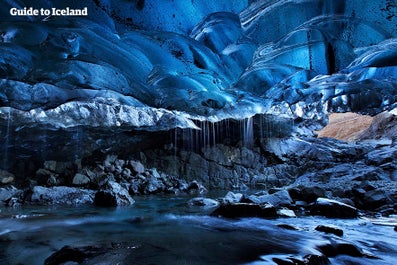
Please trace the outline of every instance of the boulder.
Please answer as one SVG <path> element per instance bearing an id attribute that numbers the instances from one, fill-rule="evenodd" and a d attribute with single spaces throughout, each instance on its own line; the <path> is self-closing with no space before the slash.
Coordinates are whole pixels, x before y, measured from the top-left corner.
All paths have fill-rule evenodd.
<path id="1" fill-rule="evenodd" d="M 315 229 L 315 230 L 326 233 L 334 234 L 341 237 L 342 235 L 343 237 L 343 230 L 335 227 L 320 225 L 318 225 Z"/>
<path id="2" fill-rule="evenodd" d="M 10 184 L 15 181 L 15 176 L 11 173 L 7 171 L 3 170 L 0 169 L 0 185 L 5 185 Z"/>
<path id="3" fill-rule="evenodd" d="M 135 202 L 129 194 L 128 191 L 119 184 L 113 181 L 108 181 L 104 187 L 95 194 L 94 203 L 97 206 L 106 207 L 129 206 L 133 204 Z"/>
<path id="4" fill-rule="evenodd" d="M 311 214 L 325 216 L 331 218 L 354 218 L 358 216 L 358 212 L 357 208 L 354 207 L 343 203 L 338 201 L 325 198 L 318 198 L 315 203 L 312 204 L 310 208 Z"/>
<path id="5" fill-rule="evenodd" d="M 265 204 L 261 205 L 252 203 L 236 203 L 232 204 L 223 204 L 213 212 L 210 214 L 213 216 L 219 216 L 229 218 L 250 217 L 277 218 L 277 213 L 275 207 L 270 204 Z"/>
<path id="6" fill-rule="evenodd" d="M 243 194 L 239 193 L 234 193 L 230 191 L 229 191 L 222 200 L 222 203 L 225 204 L 230 204 L 242 202 L 241 201 L 243 197 Z"/>
<path id="7" fill-rule="evenodd" d="M 50 256 L 44 261 L 44 265 L 48 265 L 69 264 L 82 264 L 85 260 L 104 253 L 107 251 L 105 248 L 92 247 L 92 246 L 73 248 L 75 247 L 65 246 L 59 250 L 54 253 Z"/>
<path id="8" fill-rule="evenodd" d="M 11 198 L 13 197 L 17 197 L 22 194 L 22 190 L 20 190 L 16 188 L 13 186 L 7 186 L 9 187 L 4 187 L 0 188 L 0 203 L 4 203 L 5 202 Z"/>
<path id="9" fill-rule="evenodd" d="M 260 195 L 261 196 L 252 195 L 248 196 L 248 199 L 254 203 L 261 204 L 265 203 L 269 203 L 276 207 L 285 206 L 290 206 L 293 202 L 293 201 L 287 190 L 281 190 L 272 194 Z"/>
<path id="10" fill-rule="evenodd" d="M 63 186 L 53 187 L 48 188 L 40 186 L 35 186 L 29 193 L 27 201 L 33 204 L 44 205 L 79 205 L 92 204 L 94 196 L 94 191 L 92 190 L 77 188 Z"/>
<path id="11" fill-rule="evenodd" d="M 132 170 L 133 173 L 137 174 L 141 174 L 145 172 L 145 168 L 143 164 L 141 162 L 132 160 L 130 162 L 129 160 L 129 165 L 131 170 Z"/>
<path id="12" fill-rule="evenodd" d="M 197 206 L 207 208 L 211 208 L 219 206 L 219 202 L 215 200 L 208 198 L 201 197 L 198 197 L 190 199 L 187 203 L 188 206 L 191 207 Z"/>
<path id="13" fill-rule="evenodd" d="M 385 191 L 378 189 L 374 189 L 376 190 L 371 190 L 366 192 L 363 196 L 362 199 L 362 203 L 361 207 L 364 209 L 369 210 L 374 210 L 384 205 L 389 204 L 393 202 L 390 195 Z"/>
<path id="14" fill-rule="evenodd" d="M 72 181 L 72 184 L 76 186 L 83 186 L 89 184 L 91 180 L 90 179 L 90 178 L 85 175 L 84 175 L 80 173 L 76 173 Z"/>

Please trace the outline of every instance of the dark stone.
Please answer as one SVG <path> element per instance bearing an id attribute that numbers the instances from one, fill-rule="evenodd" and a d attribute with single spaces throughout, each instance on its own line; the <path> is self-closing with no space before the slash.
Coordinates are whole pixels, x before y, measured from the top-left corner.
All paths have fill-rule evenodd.
<path id="1" fill-rule="evenodd" d="M 262 205 L 251 203 L 236 203 L 234 204 L 223 204 L 210 215 L 214 216 L 218 216 L 230 218 L 247 217 L 254 217 L 273 218 L 277 217 L 277 212 L 275 208 L 271 204 Z"/>
<path id="2" fill-rule="evenodd" d="M 358 211 L 356 208 L 338 201 L 324 198 L 318 198 L 315 203 L 312 204 L 310 208 L 311 214 L 325 216 L 331 218 L 356 218 L 358 215 Z"/>
<path id="3" fill-rule="evenodd" d="M 299 230 L 299 229 L 291 225 L 287 224 L 278 224 L 277 226 L 284 229 L 291 230 Z"/>
<path id="4" fill-rule="evenodd" d="M 344 243 L 338 243 L 328 244 L 320 246 L 318 246 L 318 248 L 321 252 L 322 253 L 328 257 L 334 257 L 340 255 L 346 255 L 354 257 L 363 257 L 364 255 L 360 249 L 356 246 L 352 244 L 342 242 Z"/>
<path id="5" fill-rule="evenodd" d="M 54 253 L 45 260 L 44 264 L 47 265 L 57 265 L 62 264 L 68 262 L 76 262 L 80 264 L 85 261 L 85 260 L 102 254 L 105 253 L 105 250 L 101 248 L 89 246 L 87 247 L 74 248 L 69 246 L 64 246 L 64 247 Z"/>
<path id="6" fill-rule="evenodd" d="M 325 192 L 323 188 L 316 186 L 312 186 L 314 187 L 305 187 L 301 189 L 301 193 L 302 199 L 303 200 L 309 203 L 313 202 L 317 200 L 317 198 L 323 197 L 325 196 Z"/>
<path id="7" fill-rule="evenodd" d="M 209 198 L 199 197 L 195 197 L 197 198 L 193 198 L 188 201 L 187 204 L 190 207 L 197 206 L 206 208 L 210 208 L 219 206 L 219 202 L 215 200 Z"/>
<path id="8" fill-rule="evenodd" d="M 95 194 L 94 203 L 96 206 L 107 207 L 128 206 L 133 205 L 134 201 L 129 194 L 127 190 L 117 183 L 112 181 L 108 181 L 106 185 L 104 186 L 102 190 L 99 191 Z"/>
<path id="9" fill-rule="evenodd" d="M 136 174 L 141 174 L 145 172 L 145 168 L 143 164 L 141 162 L 137 161 L 135 161 L 131 160 L 130 162 L 129 160 L 129 165 L 132 171 Z"/>
<path id="10" fill-rule="evenodd" d="M 326 256 L 315 255 L 313 254 L 309 254 L 304 257 L 304 263 L 307 265 L 327 265 L 331 264 L 329 260 Z"/>
<path id="11" fill-rule="evenodd" d="M 343 237 L 343 230 L 338 228 L 330 227 L 331 226 L 318 225 L 315 229 L 315 230 L 323 232 L 328 233 L 334 234 L 341 237 L 342 235 Z"/>
<path id="12" fill-rule="evenodd" d="M 272 261 L 278 265 L 291 265 L 304 264 L 303 262 L 301 263 L 297 263 L 294 261 L 286 259 L 274 258 L 272 258 Z"/>
<path id="13" fill-rule="evenodd" d="M 13 186 L 10 186 L 6 187 L 1 187 L 0 190 L 0 203 L 5 202 L 11 198 L 14 197 L 18 197 L 21 193 L 22 195 L 22 190 L 20 190 L 16 188 Z"/>
<path id="14" fill-rule="evenodd" d="M 9 207 L 13 208 L 17 208 L 22 206 L 22 202 L 17 198 L 13 197 L 5 201 L 6 206 Z"/>
<path id="15" fill-rule="evenodd" d="M 194 181 L 190 182 L 187 188 L 187 192 L 191 193 L 195 193 L 202 194 L 207 192 L 207 189 L 197 181 Z"/>
<path id="16" fill-rule="evenodd" d="M 397 226 L 394 226 L 394 231 L 396 231 L 397 233 Z"/>
<path id="17" fill-rule="evenodd" d="M 389 196 L 385 191 L 378 189 L 377 190 L 373 190 L 366 192 L 362 200 L 363 203 L 362 208 L 368 210 L 374 210 L 382 206 L 393 202 L 392 201 Z"/>

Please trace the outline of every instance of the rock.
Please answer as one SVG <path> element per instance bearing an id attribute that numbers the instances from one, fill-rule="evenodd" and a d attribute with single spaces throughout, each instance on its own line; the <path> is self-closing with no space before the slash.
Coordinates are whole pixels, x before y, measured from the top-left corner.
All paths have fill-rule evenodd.
<path id="1" fill-rule="evenodd" d="M 92 190 L 77 188 L 63 186 L 53 187 L 49 188 L 40 186 L 35 186 L 30 192 L 27 201 L 33 204 L 44 205 L 79 205 L 92 204 L 94 196 L 94 191 Z"/>
<path id="2" fill-rule="evenodd" d="M 323 197 L 325 196 L 325 192 L 323 188 L 322 187 L 314 186 L 312 187 L 305 187 L 301 189 L 301 195 L 303 200 L 309 203 L 316 201 L 318 197 Z"/>
<path id="3" fill-rule="evenodd" d="M 287 224 L 278 224 L 277 226 L 284 229 L 291 230 L 299 230 L 299 229 L 291 225 Z"/>
<path id="4" fill-rule="evenodd" d="M 22 203 L 18 198 L 12 197 L 10 198 L 9 199 L 5 201 L 6 206 L 12 208 L 17 208 L 22 206 Z"/>
<path id="5" fill-rule="evenodd" d="M 327 265 L 331 264 L 329 260 L 326 256 L 322 256 L 313 254 L 309 254 L 304 257 L 304 264 L 307 265 Z"/>
<path id="6" fill-rule="evenodd" d="M 283 217 L 287 217 L 291 218 L 296 217 L 296 215 L 294 211 L 286 208 L 281 208 L 283 209 L 278 209 L 277 212 L 278 216 Z"/>
<path id="7" fill-rule="evenodd" d="M 361 207 L 364 209 L 369 210 L 374 210 L 386 204 L 392 203 L 393 202 L 390 197 L 385 191 L 378 189 L 375 190 L 367 191 L 364 195 L 362 199 L 362 203 Z"/>
<path id="8" fill-rule="evenodd" d="M 3 170 L 0 169 L 0 185 L 5 185 L 10 184 L 15 180 L 15 176 L 11 173 L 7 171 Z"/>
<path id="9" fill-rule="evenodd" d="M 314 202 L 317 198 L 326 196 L 325 195 L 325 193 L 324 189 L 318 186 L 313 186 L 309 187 L 295 187 L 288 189 L 288 192 L 292 199 L 296 201 L 305 201 L 309 203 Z"/>
<path id="10" fill-rule="evenodd" d="M 327 226 L 322 225 L 318 225 L 315 229 L 315 230 L 323 232 L 328 233 L 334 234 L 341 237 L 342 235 L 343 237 L 343 230 L 338 228 Z"/>
<path id="11" fill-rule="evenodd" d="M 277 192 L 276 193 L 258 196 L 252 195 L 247 197 L 250 200 L 254 203 L 261 204 L 265 203 L 269 203 L 276 207 L 285 206 L 290 206 L 293 202 L 291 197 L 288 192 L 288 191 L 284 190 L 281 190 Z"/>
<path id="12" fill-rule="evenodd" d="M 195 193 L 202 194 L 207 192 L 207 189 L 197 181 L 193 180 L 195 181 L 190 182 L 187 188 L 187 192 L 191 193 Z"/>
<path id="13" fill-rule="evenodd" d="M 222 200 L 222 203 L 225 204 L 230 204 L 242 202 L 241 201 L 243 197 L 243 194 L 239 193 L 234 193 L 230 191 L 229 191 Z"/>
<path id="14" fill-rule="evenodd" d="M 374 151 L 368 153 L 367 156 L 367 163 L 370 165 L 381 166 L 379 165 L 385 164 L 389 162 L 391 162 L 397 158 L 397 147 L 394 147 L 388 146 L 379 149 L 375 149 Z"/>
<path id="15" fill-rule="evenodd" d="M 362 251 L 356 246 L 350 243 L 342 242 L 334 242 L 328 244 L 319 246 L 317 247 L 325 256 L 330 257 L 334 257 L 340 255 L 346 255 L 354 257 L 363 257 L 364 255 Z"/>
<path id="16" fill-rule="evenodd" d="M 87 259 L 100 255 L 106 252 L 106 249 L 95 247 L 87 246 L 89 247 L 83 247 L 75 248 L 68 246 L 64 246 L 59 250 L 54 253 L 45 260 L 44 265 L 48 265 L 69 264 L 74 264 L 76 263 L 81 264 Z"/>
<path id="17" fill-rule="evenodd" d="M 189 207 L 198 206 L 206 208 L 211 208 L 219 206 L 219 202 L 215 200 L 209 198 L 199 197 L 195 197 L 197 198 L 193 198 L 188 201 L 187 204 Z"/>
<path id="18" fill-rule="evenodd" d="M 131 168 L 132 172 L 134 172 L 136 174 L 141 174 L 145 172 L 145 168 L 143 164 L 141 162 L 132 160 L 128 162 L 130 163 L 129 164 Z"/>
<path id="19" fill-rule="evenodd" d="M 397 226 L 394 226 L 394 231 L 396 231 L 397 233 Z"/>
<path id="20" fill-rule="evenodd" d="M 277 212 L 273 205 L 267 204 L 262 205 L 251 203 L 235 203 L 233 204 L 223 204 L 210 215 L 214 216 L 218 216 L 230 218 L 249 217 L 254 217 L 273 218 L 277 217 Z"/>
<path id="21" fill-rule="evenodd" d="M 0 202 L 5 202 L 11 198 L 14 197 L 19 197 L 23 192 L 23 191 L 18 189 L 13 186 L 7 186 L 9 187 L 4 187 L 0 188 Z"/>
<path id="22" fill-rule="evenodd" d="M 325 198 L 318 198 L 315 203 L 314 202 L 311 206 L 311 214 L 325 216 L 331 218 L 354 218 L 358 216 L 358 211 L 356 208 L 338 201 Z"/>
<path id="23" fill-rule="evenodd" d="M 86 176 L 80 173 L 77 173 L 74 177 L 72 181 L 72 184 L 76 186 L 83 186 L 88 184 L 92 180 Z"/>
<path id="24" fill-rule="evenodd" d="M 160 175 L 155 168 L 153 168 L 146 172 L 146 176 L 147 175 L 145 183 L 143 184 L 144 186 L 143 193 L 146 194 L 152 194 L 161 192 L 166 190 L 166 188 L 164 184 Z"/>
<path id="25" fill-rule="evenodd" d="M 113 181 L 108 181 L 100 191 L 96 192 L 94 200 L 94 204 L 97 206 L 107 207 L 128 206 L 132 205 L 135 202 L 129 194 L 128 191 L 119 184 Z"/>

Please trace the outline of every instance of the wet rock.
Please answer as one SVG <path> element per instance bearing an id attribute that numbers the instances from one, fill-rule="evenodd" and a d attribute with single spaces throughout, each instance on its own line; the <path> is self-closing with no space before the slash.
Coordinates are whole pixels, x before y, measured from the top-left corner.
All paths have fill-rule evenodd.
<path id="1" fill-rule="evenodd" d="M 262 205 L 251 203 L 236 203 L 232 204 L 223 204 L 210 215 L 215 216 L 219 216 L 229 218 L 250 217 L 254 217 L 273 218 L 277 217 L 277 213 L 275 207 L 269 204 L 262 204 Z"/>
<path id="2" fill-rule="evenodd" d="M 397 147 L 394 147 L 388 146 L 386 147 L 380 148 L 368 153 L 367 156 L 367 162 L 368 164 L 378 166 L 391 162 L 397 158 Z"/>
<path id="3" fill-rule="evenodd" d="M 291 218 L 296 217 L 296 215 L 294 211 L 286 208 L 280 208 L 282 209 L 278 209 L 277 212 L 278 216 L 283 217 L 287 217 Z"/>
<path id="4" fill-rule="evenodd" d="M 96 206 L 106 207 L 129 206 L 133 204 L 135 202 L 129 194 L 128 191 L 119 184 L 113 181 L 108 181 L 104 187 L 102 187 L 102 189 L 95 193 L 95 195 L 94 202 Z"/>
<path id="5" fill-rule="evenodd" d="M 72 181 L 72 184 L 76 186 L 83 186 L 89 184 L 91 180 L 90 179 L 90 178 L 80 173 L 77 173 L 74 177 Z"/>
<path id="6" fill-rule="evenodd" d="M 288 189 L 288 191 L 292 199 L 296 201 L 305 201 L 309 203 L 316 201 L 317 198 L 325 196 L 325 192 L 323 188 L 318 186 L 312 186 L 308 187 L 296 187 Z"/>
<path id="7" fill-rule="evenodd" d="M 106 249 L 102 248 L 89 246 L 85 247 L 80 247 L 76 248 L 68 246 L 64 246 L 59 250 L 54 253 L 45 260 L 44 265 L 73 264 L 77 263 L 80 264 L 84 262 L 85 260 L 105 253 Z"/>
<path id="8" fill-rule="evenodd" d="M 6 206 L 12 208 L 17 208 L 22 206 L 22 203 L 19 198 L 12 197 L 10 198 L 9 199 L 5 201 Z"/>
<path id="9" fill-rule="evenodd" d="M 137 174 L 141 174 L 145 172 L 145 168 L 143 164 L 141 162 L 132 160 L 130 162 L 129 160 L 129 165 L 133 173 Z"/>
<path id="10" fill-rule="evenodd" d="M 144 176 L 146 176 L 145 179 L 144 183 L 141 185 L 144 187 L 142 191 L 145 194 L 152 194 L 161 192 L 166 190 L 166 188 L 163 182 L 163 178 L 161 176 L 154 167 L 148 171 L 145 172 Z"/>
<path id="11" fill-rule="evenodd" d="M 23 192 L 23 191 L 18 189 L 13 186 L 10 186 L 6 187 L 1 187 L 0 190 L 0 203 L 3 202 L 3 203 L 10 199 L 10 198 L 15 197 L 19 197 Z"/>
<path id="12" fill-rule="evenodd" d="M 350 243 L 340 242 L 334 242 L 328 244 L 319 246 L 317 247 L 325 256 L 330 257 L 334 257 L 340 255 L 346 255 L 354 257 L 363 257 L 364 255 L 362 251 L 356 246 Z"/>
<path id="13" fill-rule="evenodd" d="M 265 203 L 269 203 L 276 207 L 285 206 L 290 206 L 293 202 L 291 197 L 288 192 L 288 191 L 285 190 L 281 190 L 275 193 L 258 196 L 252 195 L 247 197 L 249 200 L 254 203 L 261 204 Z"/>
<path id="14" fill-rule="evenodd" d="M 307 265 L 327 265 L 331 264 L 329 260 L 326 256 L 315 255 L 313 254 L 309 254 L 304 257 L 304 263 Z"/>
<path id="15" fill-rule="evenodd" d="M 7 171 L 3 170 L 0 169 L 0 185 L 5 185 L 10 184 L 15 181 L 15 176 L 11 173 Z"/>
<path id="16" fill-rule="evenodd" d="M 198 197 L 190 199 L 187 203 L 188 206 L 191 207 L 197 206 L 207 208 L 211 208 L 219 206 L 219 202 L 215 200 L 208 198 L 201 197 Z"/>
<path id="17" fill-rule="evenodd" d="M 315 228 L 315 230 L 320 231 L 326 233 L 330 233 L 341 237 L 342 235 L 343 237 L 343 230 L 338 228 L 333 227 L 329 226 L 319 225 Z"/>
<path id="18" fill-rule="evenodd" d="M 311 214 L 325 216 L 331 218 L 354 218 L 358 216 L 358 211 L 356 208 L 338 201 L 324 198 L 318 198 L 315 203 L 312 204 L 310 208 L 311 212 Z"/>
<path id="19" fill-rule="evenodd" d="M 234 193 L 230 191 L 229 191 L 222 200 L 222 203 L 226 204 L 230 204 L 242 202 L 241 201 L 243 197 L 243 194 L 239 193 Z"/>
<path id="20" fill-rule="evenodd" d="M 375 190 L 367 191 L 364 195 L 362 199 L 362 203 L 361 207 L 364 209 L 369 210 L 374 210 L 382 206 L 393 202 L 388 194 L 385 191 L 378 189 Z"/>
<path id="21" fill-rule="evenodd" d="M 92 204 L 94 196 L 94 192 L 95 191 L 91 190 L 69 187 L 64 186 L 52 187 L 49 188 L 40 186 L 35 186 L 29 193 L 27 200 L 29 203 L 41 205 L 77 205 Z"/>
<path id="22" fill-rule="evenodd" d="M 191 193 L 191 194 L 195 193 L 200 194 L 206 193 L 207 191 L 207 189 L 201 184 L 197 181 L 193 181 L 189 183 L 187 188 L 187 192 Z"/>
<path id="23" fill-rule="evenodd" d="M 397 226 L 394 226 L 394 231 L 396 231 L 397 233 Z"/>
<path id="24" fill-rule="evenodd" d="M 300 230 L 296 227 L 288 224 L 278 224 L 277 226 L 284 229 L 291 230 Z"/>
<path id="25" fill-rule="evenodd" d="M 302 261 L 296 260 L 298 259 L 289 258 L 283 259 L 274 257 L 273 259 L 272 257 L 272 261 L 278 265 L 303 265 L 306 264 Z"/>

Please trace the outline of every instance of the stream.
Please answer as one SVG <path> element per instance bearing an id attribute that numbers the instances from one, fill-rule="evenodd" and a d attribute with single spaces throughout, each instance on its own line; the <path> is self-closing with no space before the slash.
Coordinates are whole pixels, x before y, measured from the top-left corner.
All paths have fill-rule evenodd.
<path id="1" fill-rule="evenodd" d="M 397 233 L 392 225 L 379 225 L 364 218 L 352 219 L 329 219 L 321 217 L 309 217 L 265 219 L 255 218 L 227 219 L 208 216 L 209 210 L 185 207 L 189 196 L 144 196 L 134 198 L 136 202 L 132 207 L 116 208 L 76 207 L 41 207 L 25 206 L 16 209 L 0 208 L 0 264 L 16 265 L 27 264 L 31 265 L 42 264 L 52 254 L 66 245 L 76 248 L 80 247 L 95 246 L 106 250 L 99 255 L 88 260 L 84 264 L 267 264 L 275 264 L 279 260 L 303 260 L 306 255 L 321 255 L 319 246 L 334 245 L 355 245 L 363 255 L 339 254 L 327 255 L 331 264 L 394 264 L 397 259 Z M 328 234 L 314 230 L 319 224 L 341 228 L 344 233 L 342 237 L 332 234 Z M 79 264 L 71 262 L 67 264 Z"/>

